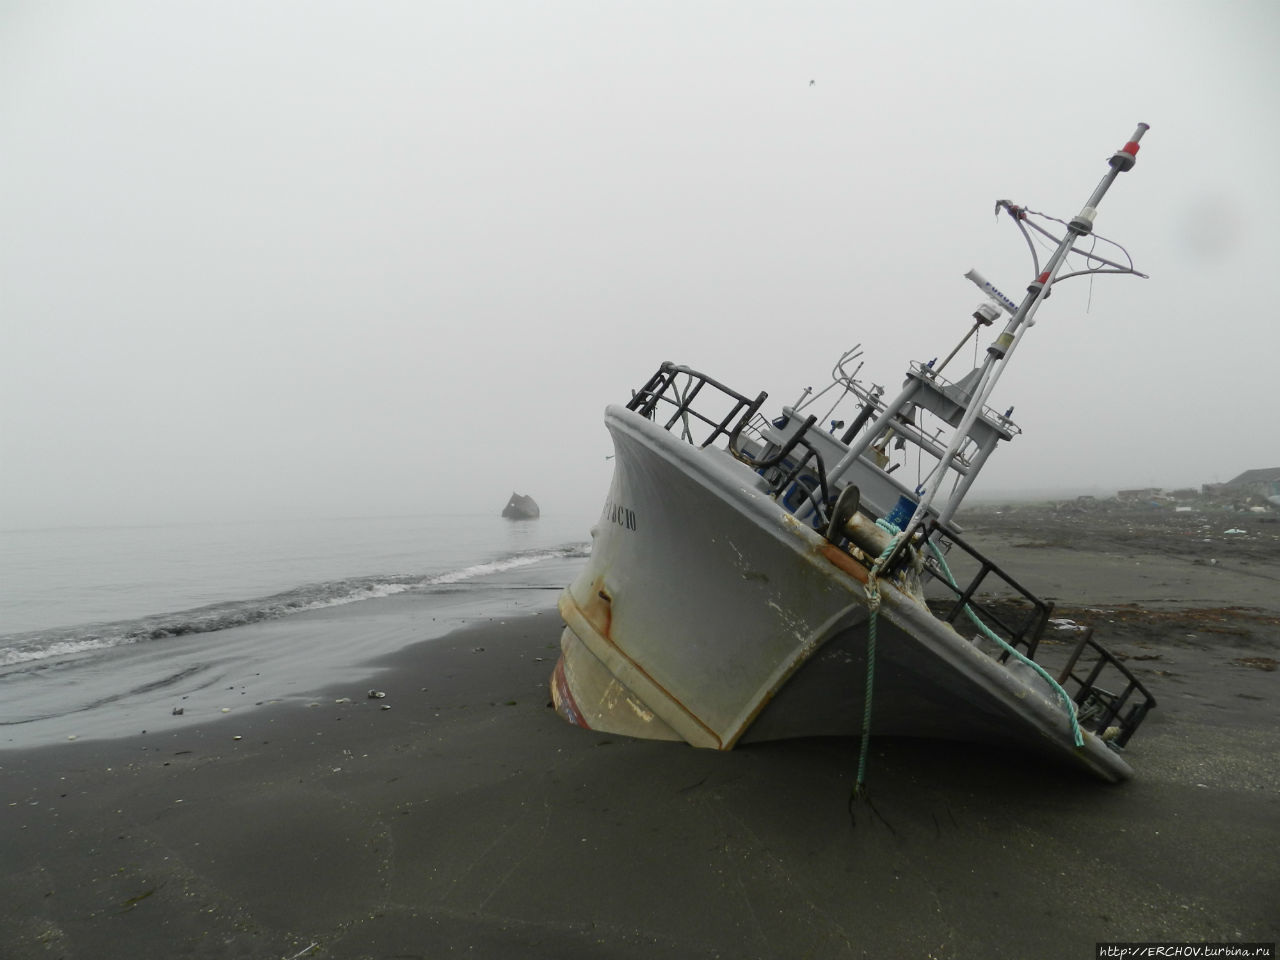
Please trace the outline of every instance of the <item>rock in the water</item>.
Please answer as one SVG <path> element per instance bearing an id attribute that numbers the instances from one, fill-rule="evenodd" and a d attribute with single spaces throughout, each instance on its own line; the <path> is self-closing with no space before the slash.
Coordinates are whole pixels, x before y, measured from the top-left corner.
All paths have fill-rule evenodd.
<path id="1" fill-rule="evenodd" d="M 529 496 L 513 493 L 501 515 L 505 518 L 517 520 L 538 518 L 540 514 L 539 508 L 535 501 Z"/>

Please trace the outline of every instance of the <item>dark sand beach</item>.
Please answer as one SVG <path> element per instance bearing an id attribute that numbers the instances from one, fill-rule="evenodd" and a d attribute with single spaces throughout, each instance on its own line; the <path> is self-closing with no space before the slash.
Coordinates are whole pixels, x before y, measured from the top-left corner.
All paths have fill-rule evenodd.
<path id="1" fill-rule="evenodd" d="M 569 727 L 548 708 L 547 680 L 558 650 L 559 623 L 551 611 L 472 623 L 442 638 L 415 643 L 414 598 L 397 598 L 408 644 L 355 679 L 217 719 L 108 739 L 85 739 L 0 752 L 4 824 L 0 866 L 0 955 L 9 958 L 577 957 L 1090 958 L 1098 941 L 1276 941 L 1280 936 L 1280 671 L 1280 525 L 1255 521 L 1233 541 L 1220 535 L 1234 520 L 1194 538 L 1169 525 L 1145 531 L 1031 512 L 969 520 L 974 538 L 1031 587 L 1054 598 L 1063 617 L 1090 622 L 1150 687 L 1160 704 L 1125 752 L 1135 779 L 1111 786 L 1026 755 L 962 743 L 874 740 L 869 777 L 872 804 L 849 802 L 859 742 L 829 739 L 753 745 L 720 755 L 676 744 L 633 741 Z M 338 620 L 353 634 L 372 616 L 385 631 L 390 601 L 372 601 L 313 615 L 317 629 Z"/>

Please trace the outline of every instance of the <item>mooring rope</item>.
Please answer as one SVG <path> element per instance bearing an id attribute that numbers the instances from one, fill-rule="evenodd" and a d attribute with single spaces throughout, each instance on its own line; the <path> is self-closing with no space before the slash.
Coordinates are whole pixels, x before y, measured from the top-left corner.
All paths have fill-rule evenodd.
<path id="1" fill-rule="evenodd" d="M 863 796 L 865 792 L 866 773 L 870 742 L 877 641 L 878 612 L 880 604 L 880 595 L 878 587 L 878 577 L 887 559 L 892 555 L 902 538 L 902 533 L 896 526 L 881 518 L 876 521 L 877 525 L 893 535 L 889 544 L 874 562 L 869 574 L 866 588 L 869 613 L 868 625 L 867 662 L 864 697 L 864 709 L 858 767 L 854 792 L 854 796 Z"/>
<path id="2" fill-rule="evenodd" d="M 1062 700 L 1068 713 L 1074 746 L 1078 748 L 1083 747 L 1083 739 L 1078 720 L 1076 705 L 1061 685 L 1036 662 L 1023 654 L 989 628 L 977 615 L 966 601 L 963 609 L 969 618 L 987 638 L 999 645 L 1003 650 L 1034 670 L 1040 677 L 1046 681 Z M 931 541 L 927 541 L 950 586 L 954 589 L 959 589 L 939 547 Z"/>
<path id="3" fill-rule="evenodd" d="M 903 535 L 899 527 L 884 518 L 876 519 L 876 525 L 892 535 L 892 539 L 872 565 L 866 587 L 869 616 L 868 622 L 867 659 L 861 741 L 854 795 L 858 797 L 864 796 L 870 743 L 880 601 L 878 580 L 884 564 L 897 548 Z M 1083 747 L 1083 739 L 1078 720 L 1076 705 L 1062 686 L 1037 663 L 1024 655 L 989 628 L 966 602 L 963 609 L 969 618 L 983 634 L 1015 658 L 1033 669 L 1059 696 L 1067 709 L 1074 745 L 1078 748 Z M 930 539 L 928 543 L 952 589 L 959 589 L 940 549 Z"/>

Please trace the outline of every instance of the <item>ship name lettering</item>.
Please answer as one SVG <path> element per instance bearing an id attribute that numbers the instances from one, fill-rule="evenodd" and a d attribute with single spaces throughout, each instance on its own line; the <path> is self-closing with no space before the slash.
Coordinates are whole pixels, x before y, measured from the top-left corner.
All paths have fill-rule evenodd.
<path id="1" fill-rule="evenodd" d="M 635 511 L 611 500 L 607 500 L 605 506 L 605 515 L 611 521 L 628 530 L 635 531 L 637 527 L 637 520 Z"/>

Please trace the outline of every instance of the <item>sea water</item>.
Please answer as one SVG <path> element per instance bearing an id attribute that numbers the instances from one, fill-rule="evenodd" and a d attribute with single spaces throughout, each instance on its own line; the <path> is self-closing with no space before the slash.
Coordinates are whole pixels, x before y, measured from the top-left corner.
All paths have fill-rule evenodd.
<path id="1" fill-rule="evenodd" d="M 589 519 L 547 516 L 535 520 L 513 521 L 494 516 L 466 514 L 289 521 L 0 531 L 0 669 L 12 669 L 20 664 L 195 633 L 207 633 L 305 611 L 484 577 L 565 556 L 582 555 L 589 540 Z"/>
<path id="2" fill-rule="evenodd" d="M 357 678 L 368 663 L 407 644 L 440 637 L 462 626 L 522 614 L 555 616 L 555 598 L 588 557 L 591 519 L 564 515 L 514 522 L 490 515 L 443 515 L 132 527 L 0 531 L 0 748 L 127 735 L 220 716 L 261 703 L 306 696 L 338 679 Z"/>

